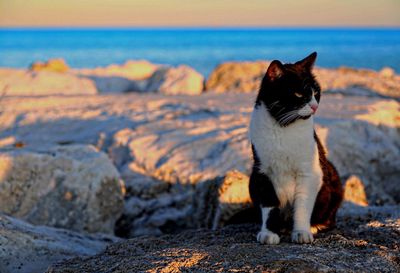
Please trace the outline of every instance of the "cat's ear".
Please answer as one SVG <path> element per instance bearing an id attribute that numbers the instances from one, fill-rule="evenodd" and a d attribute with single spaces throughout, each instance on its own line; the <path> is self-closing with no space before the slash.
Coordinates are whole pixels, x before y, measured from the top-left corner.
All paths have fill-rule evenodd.
<path id="1" fill-rule="evenodd" d="M 296 65 L 300 66 L 307 70 L 311 71 L 313 68 L 317 57 L 317 53 L 315 52 L 314 52 L 302 60 L 297 62 L 296 61 Z"/>
<path id="2" fill-rule="evenodd" d="M 284 71 L 284 69 L 283 65 L 280 61 L 276 60 L 274 60 L 269 66 L 267 70 L 266 75 L 271 81 L 273 81 L 279 78 L 283 75 Z"/>

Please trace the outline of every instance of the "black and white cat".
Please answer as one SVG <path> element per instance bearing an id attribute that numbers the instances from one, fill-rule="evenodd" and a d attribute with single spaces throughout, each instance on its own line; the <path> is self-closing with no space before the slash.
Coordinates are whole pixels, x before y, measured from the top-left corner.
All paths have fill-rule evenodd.
<path id="1" fill-rule="evenodd" d="M 292 229 L 292 241 L 298 243 L 311 243 L 313 239 L 313 234 L 319 230 L 328 230 L 335 227 L 336 213 L 343 198 L 343 189 L 337 172 L 334 166 L 327 160 L 324 149 L 314 130 L 313 116 L 318 108 L 321 94 L 320 87 L 312 73 L 317 54 L 313 54 L 294 64 L 284 64 L 276 60 L 271 63 L 262 81 L 252 114 L 249 133 L 252 146 L 254 162 L 249 187 L 251 197 L 255 206 L 261 208 L 262 220 L 261 230 L 256 237 L 259 243 L 276 244 L 280 242 L 279 232 L 287 227 Z"/>

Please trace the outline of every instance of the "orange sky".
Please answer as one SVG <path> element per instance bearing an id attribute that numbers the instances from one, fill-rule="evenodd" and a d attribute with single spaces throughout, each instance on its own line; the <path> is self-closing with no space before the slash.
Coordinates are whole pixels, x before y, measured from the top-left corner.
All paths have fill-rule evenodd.
<path id="1" fill-rule="evenodd" d="M 0 26 L 400 26 L 400 0 L 306 0 L 0 0 Z"/>

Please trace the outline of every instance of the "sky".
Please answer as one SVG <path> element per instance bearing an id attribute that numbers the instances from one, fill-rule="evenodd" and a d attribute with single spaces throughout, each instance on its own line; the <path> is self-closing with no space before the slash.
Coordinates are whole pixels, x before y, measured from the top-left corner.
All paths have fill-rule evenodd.
<path id="1" fill-rule="evenodd" d="M 212 27 L 241 26 L 245 27 L 252 26 L 370 26 L 400 26 L 400 0 L 278 0 L 0 0 L 0 27 L 7 27 L 73 27 L 77 26 L 96 27 L 131 27 L 208 26 Z"/>

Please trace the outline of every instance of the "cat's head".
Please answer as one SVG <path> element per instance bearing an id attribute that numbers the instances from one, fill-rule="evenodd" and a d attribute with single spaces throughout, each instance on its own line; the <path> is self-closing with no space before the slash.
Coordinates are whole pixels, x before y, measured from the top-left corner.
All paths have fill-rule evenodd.
<path id="1" fill-rule="evenodd" d="M 271 115 L 282 126 L 287 126 L 300 119 L 308 119 L 316 112 L 320 100 L 321 90 L 319 85 L 312 73 L 312 71 L 317 55 L 316 51 L 304 59 L 293 64 L 282 64 L 280 61 L 276 60 L 271 63 L 262 81 L 257 99 L 256 104 L 264 103 Z"/>

